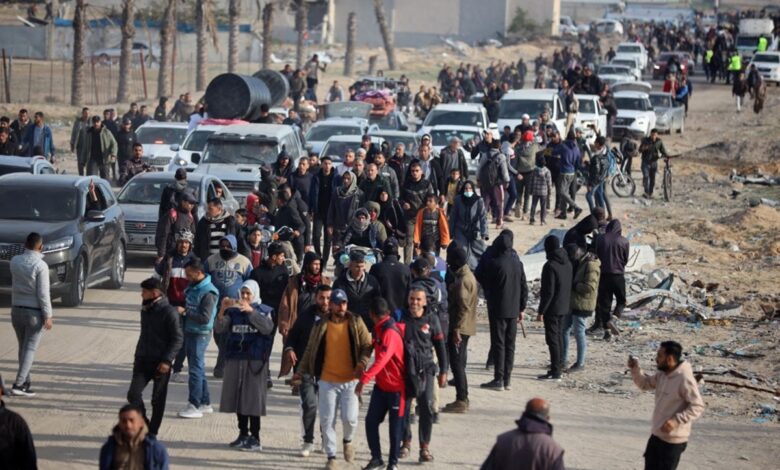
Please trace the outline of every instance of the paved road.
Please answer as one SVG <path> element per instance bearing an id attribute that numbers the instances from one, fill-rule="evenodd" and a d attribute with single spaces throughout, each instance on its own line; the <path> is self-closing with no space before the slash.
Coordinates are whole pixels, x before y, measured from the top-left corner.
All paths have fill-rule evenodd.
<path id="1" fill-rule="evenodd" d="M 26 418 L 34 434 L 42 469 L 94 469 L 99 449 L 115 422 L 117 409 L 124 403 L 138 329 L 139 282 L 147 275 L 149 258 L 132 260 L 125 287 L 118 291 L 90 289 L 81 309 L 55 308 L 55 328 L 44 336 L 32 375 L 39 396 L 30 399 L 10 398 L 6 403 Z M 531 326 L 528 340 L 519 339 L 513 392 L 497 393 L 472 388 L 470 415 L 442 415 L 441 423 L 435 426 L 432 447 L 436 460 L 428 469 L 477 468 L 499 432 L 511 428 L 525 401 L 533 396 L 546 396 L 552 401 L 556 436 L 567 450 L 567 465 L 580 469 L 639 469 L 653 397 L 643 394 L 635 402 L 607 395 L 578 391 L 554 384 L 543 384 L 531 379 L 546 361 L 541 331 Z M 270 394 L 269 415 L 262 420 L 263 453 L 255 454 L 240 453 L 225 447 L 237 434 L 234 415 L 216 413 L 198 421 L 177 419 L 174 413 L 186 403 L 186 384 L 171 384 L 167 411 L 160 436 L 171 452 L 173 468 L 239 468 L 286 469 L 321 468 L 325 458 L 317 453 L 306 459 L 297 458 L 299 424 L 296 400 L 278 379 Z M 718 422 L 706 417 L 695 426 L 695 435 L 680 469 L 745 468 L 769 468 L 774 464 L 769 447 L 778 441 L 777 427 L 761 427 L 738 422 Z M 0 370 L 9 382 L 16 368 L 16 346 L 10 321 L 8 299 L 0 300 Z M 490 379 L 482 366 L 488 344 L 485 321 L 470 347 L 469 377 L 473 385 Z M 362 424 L 356 441 L 360 463 L 369 460 Z M 214 403 L 219 401 L 220 381 L 209 382 Z M 453 388 L 442 390 L 442 404 L 454 399 Z M 209 371 L 215 360 L 215 348 L 212 344 L 206 357 Z M 277 341 L 271 367 L 278 370 L 280 346 Z M 609 345 L 592 344 L 594 357 Z M 623 357 L 617 357 L 607 366 L 620 369 Z M 750 461 L 738 460 L 744 454 Z M 360 409 L 363 417 L 367 403 Z"/>

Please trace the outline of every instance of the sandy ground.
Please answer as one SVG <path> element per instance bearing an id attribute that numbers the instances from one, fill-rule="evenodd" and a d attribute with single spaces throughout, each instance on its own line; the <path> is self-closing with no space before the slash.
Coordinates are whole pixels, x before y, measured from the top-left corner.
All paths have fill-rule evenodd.
<path id="1" fill-rule="evenodd" d="M 434 428 L 432 449 L 437 461 L 428 468 L 478 468 L 497 434 L 512 427 L 526 400 L 537 395 L 551 400 L 555 437 L 565 447 L 567 466 L 578 469 L 642 469 L 642 454 L 648 434 L 653 395 L 637 391 L 624 371 L 627 354 L 636 354 L 644 367 L 651 368 L 657 342 L 670 338 L 683 343 L 694 368 L 730 367 L 754 377 L 756 386 L 777 387 L 780 380 L 778 322 L 759 322 L 759 304 L 777 302 L 777 280 L 780 273 L 780 220 L 777 210 L 765 206 L 750 208 L 747 200 L 754 197 L 780 198 L 779 189 L 733 185 L 726 179 L 731 168 L 778 172 L 778 93 L 772 86 L 767 107 L 759 119 L 750 112 L 735 115 L 728 86 L 705 86 L 698 78 L 685 135 L 664 137 L 670 151 L 685 156 L 674 164 L 676 195 L 671 203 L 611 197 L 614 210 L 624 223 L 624 233 L 637 231 L 636 239 L 657 248 L 657 265 L 677 274 L 679 288 L 688 293 L 693 280 L 721 284 L 715 292 L 716 300 L 743 304 L 743 315 L 725 327 L 679 321 L 682 309 L 674 309 L 674 317 L 624 322 L 625 332 L 619 342 L 590 341 L 586 372 L 571 375 L 556 385 L 534 381 L 548 361 L 540 323 L 527 321 L 528 339 L 518 338 L 513 391 L 500 393 L 479 390 L 476 385 L 492 377 L 483 367 L 488 347 L 487 326 L 483 311 L 477 336 L 470 344 L 471 412 L 465 416 L 445 414 Z M 123 403 L 130 377 L 133 350 L 138 333 L 139 282 L 150 273 L 150 258 L 132 258 L 125 287 L 117 292 L 91 288 L 81 309 L 55 308 L 55 328 L 44 336 L 33 372 L 33 382 L 40 395 L 32 399 L 10 398 L 6 404 L 26 417 L 36 438 L 41 468 L 94 468 L 100 446 L 116 421 L 115 412 Z M 262 420 L 263 453 L 250 455 L 227 449 L 226 444 L 236 436 L 235 417 L 218 413 L 195 421 L 177 419 L 174 413 L 186 403 L 186 384 L 171 384 L 161 438 L 170 450 L 173 468 L 320 468 L 325 462 L 321 453 L 304 460 L 297 456 L 300 429 L 297 401 L 279 379 L 270 393 L 269 415 Z M 780 435 L 777 414 L 759 415 L 761 404 L 779 406 L 769 394 L 709 384 L 701 387 L 708 409 L 694 427 L 694 432 L 679 469 L 775 469 Z M 10 300 L 0 298 L 0 369 L 8 383 L 16 369 L 16 347 L 10 321 Z M 566 222 L 556 221 L 545 228 L 513 222 L 517 250 L 523 252 L 552 228 L 566 228 Z M 723 358 L 712 345 L 764 353 L 759 359 Z M 369 459 L 362 424 L 357 435 L 358 460 L 362 465 Z M 211 380 L 212 401 L 218 404 L 221 383 Z M 441 390 L 441 404 L 454 400 L 453 388 Z M 215 362 L 216 349 L 212 344 L 206 357 L 209 371 Z M 277 341 L 271 369 L 278 370 L 280 346 Z M 432 58 L 425 72 L 419 65 L 420 79 L 434 67 Z M 634 178 L 640 178 L 636 162 Z M 415 458 L 403 464 L 417 465 Z M 71 113 L 61 107 L 62 117 Z M 57 136 L 67 135 L 62 127 Z"/>

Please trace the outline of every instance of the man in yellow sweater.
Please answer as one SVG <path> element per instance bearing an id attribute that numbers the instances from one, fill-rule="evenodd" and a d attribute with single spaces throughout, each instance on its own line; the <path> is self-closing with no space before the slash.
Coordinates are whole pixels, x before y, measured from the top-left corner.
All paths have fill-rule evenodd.
<path id="1" fill-rule="evenodd" d="M 336 410 L 340 408 L 343 427 L 343 448 L 344 460 L 351 463 L 355 454 L 352 442 L 358 423 L 359 402 L 354 390 L 367 365 L 372 351 L 372 338 L 361 317 L 348 311 L 347 293 L 340 289 L 334 289 L 331 294 L 328 315 L 317 323 L 312 331 L 298 371 L 293 379 L 296 383 L 305 373 L 318 379 L 320 424 L 324 447 L 328 458 L 326 469 L 336 469 L 336 452 L 337 446 L 335 424 Z"/>
<path id="2" fill-rule="evenodd" d="M 693 421 L 702 415 L 704 408 L 704 404 L 689 363 L 682 361 L 682 345 L 673 341 L 662 342 L 656 354 L 656 363 L 658 371 L 654 374 L 643 374 L 637 359 L 632 356 L 628 361 L 628 366 L 631 370 L 634 383 L 642 390 L 655 390 L 655 406 L 652 418 L 652 434 L 648 442 L 644 456 L 645 460 L 645 470 L 676 470 L 682 454 L 686 448 Z"/>

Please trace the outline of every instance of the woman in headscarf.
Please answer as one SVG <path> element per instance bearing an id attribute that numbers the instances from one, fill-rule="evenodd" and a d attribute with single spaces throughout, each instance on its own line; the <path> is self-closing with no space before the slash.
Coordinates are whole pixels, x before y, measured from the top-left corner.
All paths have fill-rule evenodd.
<path id="1" fill-rule="evenodd" d="M 361 208 L 356 211 L 342 240 L 341 246 L 353 245 L 360 246 L 372 249 L 381 249 L 387 238 L 385 227 L 379 222 L 372 220 L 368 209 Z"/>
<path id="2" fill-rule="evenodd" d="M 239 299 L 224 298 L 218 313 L 215 329 L 217 333 L 226 334 L 224 378 L 220 404 L 220 413 L 236 413 L 240 435 L 228 446 L 247 451 L 262 451 L 259 437 L 260 417 L 266 414 L 267 383 L 269 375 L 268 363 L 273 343 L 273 335 L 274 323 L 271 308 L 261 303 L 259 286 L 256 281 L 249 279 L 242 284 Z"/>
<path id="3" fill-rule="evenodd" d="M 388 236 L 395 237 L 402 246 L 406 236 L 406 221 L 403 209 L 398 199 L 392 198 L 388 190 L 383 189 L 379 191 L 378 202 L 380 209 L 378 216 L 378 220 L 382 223 Z"/>
<path id="4" fill-rule="evenodd" d="M 327 230 L 332 236 L 334 242 L 333 251 L 336 254 L 341 247 L 337 245 L 342 239 L 350 221 L 357 210 L 363 203 L 363 192 L 357 187 L 357 183 L 355 175 L 352 171 L 345 171 L 341 177 L 341 185 L 335 190 L 335 196 L 331 201 L 327 217 Z"/>
<path id="5" fill-rule="evenodd" d="M 461 193 L 456 197 L 454 206 L 450 216 L 449 229 L 452 240 L 465 249 L 468 257 L 468 264 L 471 269 L 475 269 L 486 247 L 485 241 L 488 240 L 487 215 L 483 200 L 475 192 L 475 184 L 471 181 L 465 181 Z"/>

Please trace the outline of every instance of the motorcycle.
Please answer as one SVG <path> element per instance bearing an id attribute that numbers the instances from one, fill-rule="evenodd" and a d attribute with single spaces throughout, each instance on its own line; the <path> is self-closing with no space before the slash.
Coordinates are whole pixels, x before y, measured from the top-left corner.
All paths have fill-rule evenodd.
<path id="1" fill-rule="evenodd" d="M 272 225 L 259 225 L 261 233 L 262 258 L 265 260 L 268 256 L 268 246 L 275 241 L 281 244 L 285 253 L 285 263 L 289 275 L 294 275 L 300 272 L 300 267 L 292 245 L 290 241 L 293 235 L 293 229 L 287 226 L 277 228 Z"/>
<path id="2" fill-rule="evenodd" d="M 382 260 L 382 254 L 381 250 L 371 248 L 357 245 L 350 244 L 345 246 L 338 253 L 336 257 L 336 262 L 334 268 L 334 273 L 337 278 L 348 266 L 351 254 L 355 252 L 361 253 L 364 255 L 366 272 L 368 272 L 374 264 L 376 264 Z"/>

